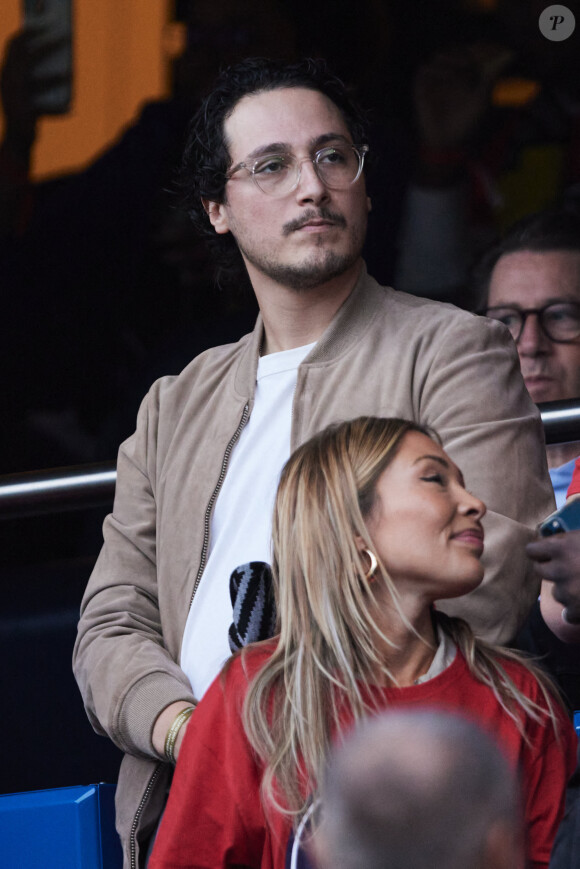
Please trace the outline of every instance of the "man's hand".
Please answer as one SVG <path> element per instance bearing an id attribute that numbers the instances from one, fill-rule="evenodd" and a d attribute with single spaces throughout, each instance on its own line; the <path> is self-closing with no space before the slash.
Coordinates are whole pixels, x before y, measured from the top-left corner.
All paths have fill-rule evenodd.
<path id="1" fill-rule="evenodd" d="M 565 642 L 580 642 L 580 531 L 572 531 L 540 539 L 528 544 L 526 548 L 527 555 L 535 562 L 534 569 L 543 579 L 540 606 L 544 621 L 556 636 Z"/>
<path id="2" fill-rule="evenodd" d="M 526 550 L 529 557 L 536 562 L 535 567 L 536 572 L 544 579 L 553 583 L 553 597 L 567 609 L 566 616 L 571 623 L 580 623 L 580 530 L 551 536 L 528 544 Z"/>

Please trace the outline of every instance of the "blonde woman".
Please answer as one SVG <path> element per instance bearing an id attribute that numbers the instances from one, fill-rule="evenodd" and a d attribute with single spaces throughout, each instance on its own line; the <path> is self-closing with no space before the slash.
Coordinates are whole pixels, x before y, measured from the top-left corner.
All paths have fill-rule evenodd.
<path id="1" fill-rule="evenodd" d="M 575 766 L 575 734 L 547 681 L 515 654 L 477 641 L 466 623 L 439 614 L 433 607 L 437 600 L 467 593 L 482 581 L 484 504 L 465 489 L 462 474 L 428 430 L 399 419 L 362 418 L 325 430 L 295 451 L 283 470 L 275 505 L 273 531 L 273 580 L 278 616 L 278 635 L 272 640 L 250 646 L 229 663 L 199 704 L 184 739 L 166 811 L 150 864 L 153 869 L 180 867 L 253 867 L 283 869 L 291 837 L 316 799 L 330 745 L 359 719 L 396 704 L 436 706 L 464 713 L 496 736 L 512 766 L 521 770 L 526 806 L 529 862 L 534 869 L 547 866 L 552 843 L 563 809 L 564 787 Z"/>

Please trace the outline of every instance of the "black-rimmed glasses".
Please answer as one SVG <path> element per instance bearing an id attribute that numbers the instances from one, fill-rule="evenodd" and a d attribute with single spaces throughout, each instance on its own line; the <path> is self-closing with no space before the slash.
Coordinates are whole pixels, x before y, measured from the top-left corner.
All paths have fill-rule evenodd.
<path id="1" fill-rule="evenodd" d="M 486 316 L 499 321 L 506 325 L 513 337 L 516 343 L 520 340 L 527 318 L 531 315 L 537 316 L 539 325 L 546 336 L 555 343 L 571 343 L 580 337 L 580 303 L 569 301 L 554 301 L 540 308 L 521 309 L 516 307 L 506 306 L 489 307 L 481 312 Z"/>
<path id="2" fill-rule="evenodd" d="M 240 162 L 225 175 L 228 180 L 239 170 L 244 169 L 250 172 L 252 179 L 260 190 L 269 196 L 283 196 L 292 192 L 299 184 L 303 162 L 311 161 L 318 177 L 325 186 L 331 189 L 344 189 L 355 183 L 362 173 L 365 155 L 369 150 L 369 145 L 351 145 L 347 143 L 342 143 L 320 149 L 313 156 L 300 159 L 289 153 L 275 153 L 262 156 L 250 163 Z"/>

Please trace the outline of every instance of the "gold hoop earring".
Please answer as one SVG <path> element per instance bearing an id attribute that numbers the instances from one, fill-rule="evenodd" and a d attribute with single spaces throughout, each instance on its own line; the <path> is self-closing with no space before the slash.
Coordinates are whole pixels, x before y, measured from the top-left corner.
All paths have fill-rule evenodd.
<path id="1" fill-rule="evenodd" d="M 364 549 L 363 552 L 365 554 L 369 557 L 371 563 L 369 569 L 365 575 L 365 580 L 370 580 L 373 575 L 377 569 L 378 565 L 377 559 L 373 552 L 368 549 Z"/>

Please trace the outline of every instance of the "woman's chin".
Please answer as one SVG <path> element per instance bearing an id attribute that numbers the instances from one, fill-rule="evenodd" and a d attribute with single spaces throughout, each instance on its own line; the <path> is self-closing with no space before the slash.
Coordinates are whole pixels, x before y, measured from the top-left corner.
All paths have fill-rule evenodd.
<path id="1" fill-rule="evenodd" d="M 439 597 L 439 599 L 450 599 L 462 596 L 469 593 L 477 588 L 482 582 L 484 575 L 484 571 L 482 566 L 478 563 L 478 568 L 469 574 L 460 579 L 455 583 L 451 583 Z"/>

